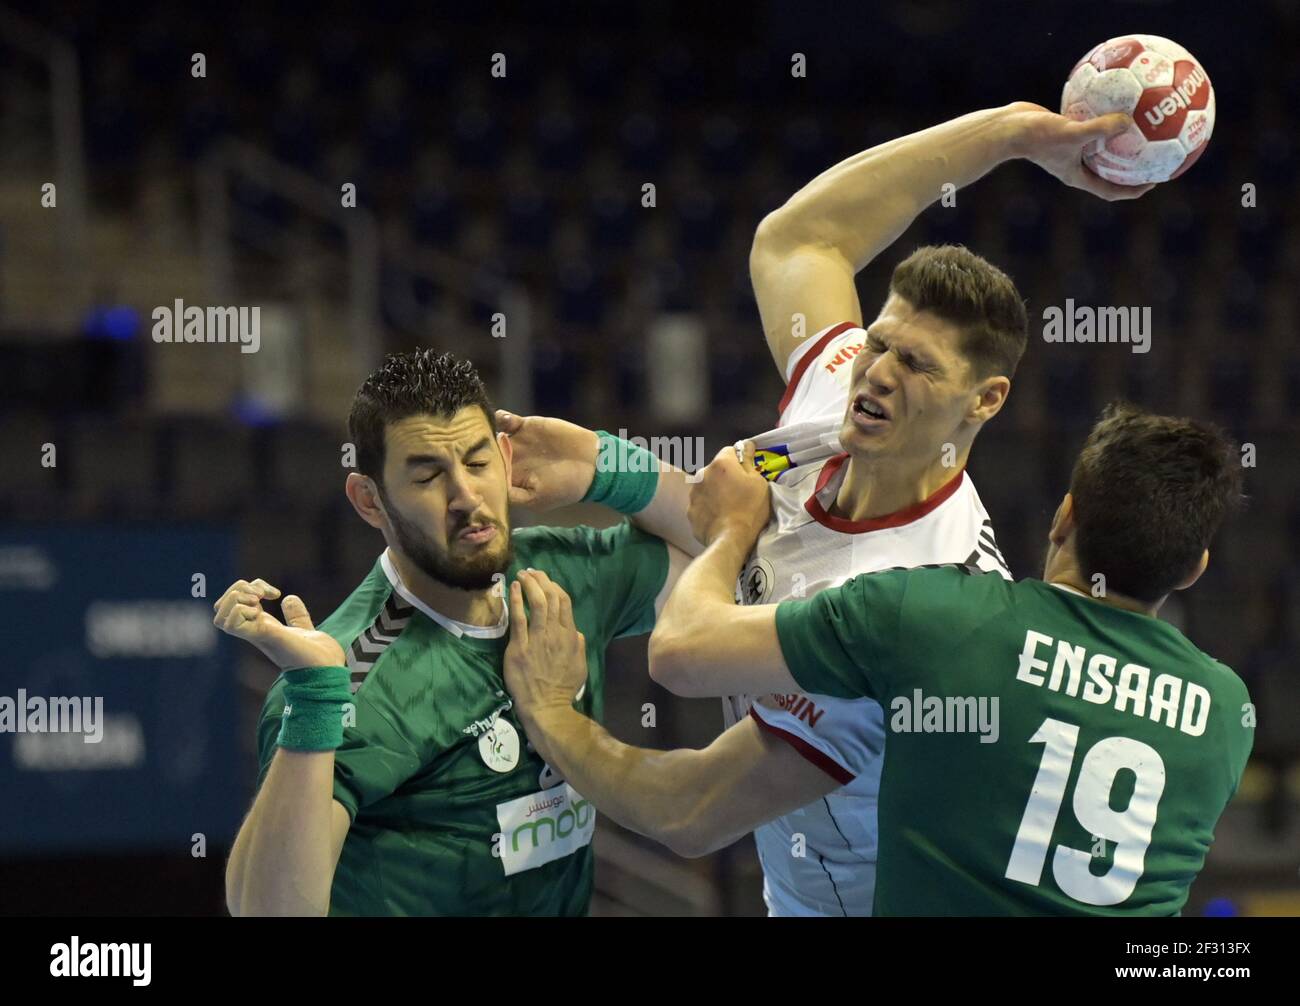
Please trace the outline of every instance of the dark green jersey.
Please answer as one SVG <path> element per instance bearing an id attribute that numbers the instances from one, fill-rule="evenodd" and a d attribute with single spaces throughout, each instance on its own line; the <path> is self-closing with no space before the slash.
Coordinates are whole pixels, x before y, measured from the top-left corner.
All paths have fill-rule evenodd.
<path id="1" fill-rule="evenodd" d="M 884 708 L 887 736 L 879 799 L 879 861 L 874 914 L 1023 914 L 1156 915 L 1180 912 L 1212 841 L 1215 823 L 1240 782 L 1253 740 L 1253 716 L 1245 686 L 1230 669 L 1207 656 L 1165 622 L 1034 580 L 1012 582 L 957 566 L 862 575 L 808 600 L 784 602 L 775 614 L 780 646 L 795 680 L 808 692 L 877 699 Z"/>
<path id="2" fill-rule="evenodd" d="M 354 593 L 320 627 L 343 645 L 353 677 L 355 718 L 335 756 L 335 796 L 353 818 L 336 871 L 331 896 L 331 915 L 580 915 L 586 913 L 591 893 L 594 808 L 556 775 L 530 747 L 503 687 L 502 669 L 507 627 L 467 631 L 424 607 L 406 591 L 385 554 Z M 654 602 L 668 571 L 665 545 L 625 523 L 609 529 L 532 527 L 514 531 L 515 558 L 506 581 L 526 566 L 543 570 L 571 595 L 576 626 L 585 634 L 589 678 L 576 706 L 598 721 L 603 716 L 604 651 L 611 638 L 650 631 Z M 272 758 L 284 704 L 282 678 L 269 690 L 259 727 L 260 785 Z"/>

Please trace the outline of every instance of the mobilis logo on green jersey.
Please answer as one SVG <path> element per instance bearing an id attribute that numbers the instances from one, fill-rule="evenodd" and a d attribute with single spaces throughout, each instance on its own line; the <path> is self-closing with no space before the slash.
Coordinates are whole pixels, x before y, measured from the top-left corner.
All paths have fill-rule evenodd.
<path id="1" fill-rule="evenodd" d="M 541 792 L 524 796 L 497 806 L 499 832 L 493 836 L 493 855 L 501 859 L 506 876 L 533 869 L 571 854 L 590 844 L 594 831 L 596 815 L 593 806 L 566 783 Z"/>

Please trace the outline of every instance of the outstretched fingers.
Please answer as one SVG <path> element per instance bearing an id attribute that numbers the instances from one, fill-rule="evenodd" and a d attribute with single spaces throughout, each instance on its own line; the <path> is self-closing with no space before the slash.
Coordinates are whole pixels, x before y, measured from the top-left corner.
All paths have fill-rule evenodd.
<path id="1" fill-rule="evenodd" d="M 529 640 L 529 629 L 525 607 L 522 586 L 520 579 L 516 579 L 510 584 L 509 597 L 510 617 L 512 638 L 522 645 L 526 646 Z"/>

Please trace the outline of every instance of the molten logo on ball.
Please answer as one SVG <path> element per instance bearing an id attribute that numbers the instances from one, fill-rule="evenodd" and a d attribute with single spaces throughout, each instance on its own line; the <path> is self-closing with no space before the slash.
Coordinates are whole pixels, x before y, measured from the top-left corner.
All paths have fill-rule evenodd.
<path id="1" fill-rule="evenodd" d="M 1143 114 L 1152 127 L 1158 127 L 1169 117 L 1175 115 L 1180 109 L 1204 107 L 1204 103 L 1197 105 L 1193 103 L 1194 96 L 1202 84 L 1208 84 L 1208 77 L 1200 67 L 1194 67 L 1182 82 L 1176 82 L 1173 92 L 1162 97 L 1154 104 L 1146 108 Z M 1151 92 L 1144 92 L 1144 98 Z M 1203 118 L 1195 121 L 1203 123 Z"/>
<path id="2" fill-rule="evenodd" d="M 1061 113 L 1077 121 L 1122 111 L 1134 120 L 1128 131 L 1106 141 L 1084 155 L 1085 164 L 1104 179 L 1118 184 L 1133 185 L 1166 181 L 1179 176 L 1201 156 L 1210 137 L 1215 119 L 1215 99 L 1212 85 L 1203 67 L 1186 49 L 1167 39 L 1148 35 L 1134 35 L 1107 41 L 1096 47 L 1073 68 L 1062 93 Z"/>

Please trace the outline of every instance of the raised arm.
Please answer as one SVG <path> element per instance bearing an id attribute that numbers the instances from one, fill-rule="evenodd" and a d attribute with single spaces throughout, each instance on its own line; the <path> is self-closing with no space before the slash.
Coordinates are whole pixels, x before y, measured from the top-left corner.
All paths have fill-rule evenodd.
<path id="1" fill-rule="evenodd" d="M 276 751 L 250 811 L 238 833 L 226 871 L 227 907 L 233 916 L 327 915 L 335 869 L 350 825 L 349 812 L 333 797 L 334 753 L 325 738 L 322 750 L 296 750 L 282 746 Z M 259 579 L 235 582 L 215 604 L 214 623 L 226 633 L 253 643 L 282 669 L 301 668 L 292 673 L 310 681 L 307 686 L 324 699 L 330 688 L 326 679 L 337 679 L 333 690 L 347 693 L 343 651 L 335 640 L 314 628 L 305 606 L 297 596 L 285 597 L 281 605 L 288 624 L 283 624 L 261 608 L 262 601 L 280 597 L 279 590 Z M 342 713 L 340 709 L 337 733 L 342 734 Z"/>
<path id="2" fill-rule="evenodd" d="M 587 493 L 596 474 L 598 443 L 596 432 L 561 419 L 539 416 L 522 417 L 500 410 L 496 414 L 498 429 L 510 436 L 513 448 L 510 496 L 511 503 L 543 511 L 581 501 Z M 629 515 L 634 525 L 692 556 L 698 554 L 702 547 L 692 534 L 687 514 L 690 491 L 687 473 L 667 463 L 660 463 L 654 495 L 643 508 Z"/>
<path id="3" fill-rule="evenodd" d="M 232 916 L 327 916 L 333 877 L 351 821 L 346 808 L 333 798 L 334 752 L 299 752 L 281 748 L 276 751 L 265 779 L 235 841 L 227 867 L 226 880 L 227 907 Z"/>
<path id="4" fill-rule="evenodd" d="M 571 702 L 585 675 L 581 637 L 573 627 L 568 596 L 542 573 L 524 573 L 512 587 L 512 636 L 504 661 L 505 680 L 529 739 L 555 768 L 605 815 L 687 857 L 701 856 L 727 845 L 764 823 L 820 798 L 842 785 L 783 741 L 767 734 L 749 717 L 729 729 L 705 749 L 662 751 L 635 747 L 615 739 L 602 726 L 575 710 Z M 526 618 L 522 605 L 525 595 L 531 610 Z"/>
<path id="5" fill-rule="evenodd" d="M 750 274 L 768 345 L 782 374 L 802 335 L 810 335 L 840 321 L 863 322 L 854 279 L 856 273 L 894 242 L 924 209 L 943 195 L 947 184 L 961 189 L 1008 160 L 1026 157 L 1066 183 L 1109 200 L 1135 198 L 1151 188 L 1112 185 L 1086 170 L 1080 156 L 1091 143 L 1127 128 L 1128 117 L 1120 114 L 1075 123 L 1036 104 L 1018 102 L 999 108 L 981 110 L 863 151 L 820 174 L 759 223 L 751 249 Z"/>

